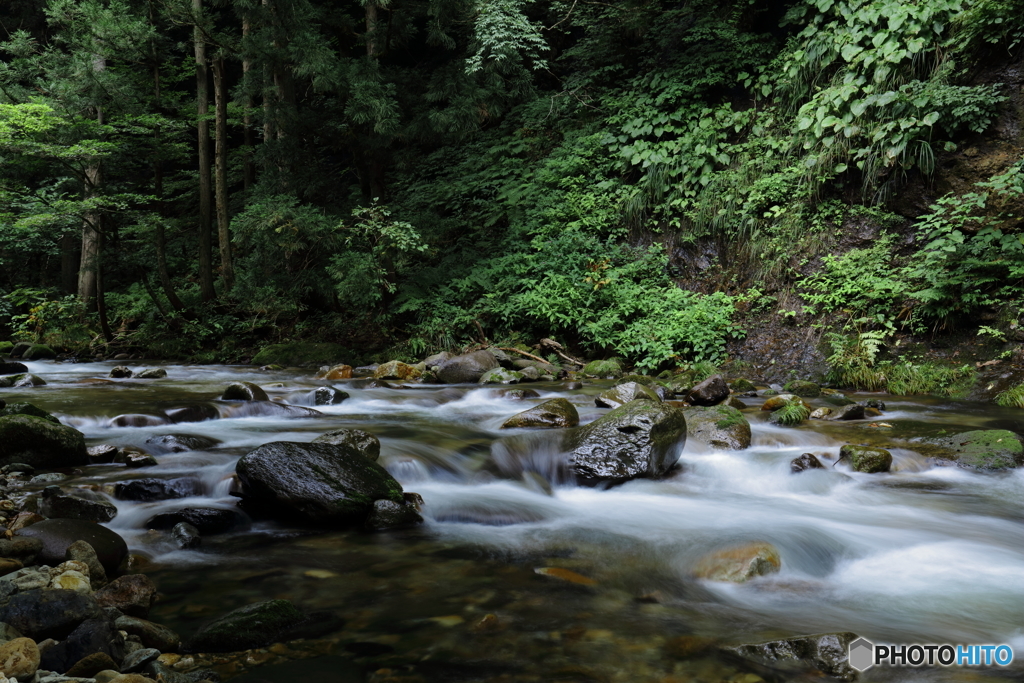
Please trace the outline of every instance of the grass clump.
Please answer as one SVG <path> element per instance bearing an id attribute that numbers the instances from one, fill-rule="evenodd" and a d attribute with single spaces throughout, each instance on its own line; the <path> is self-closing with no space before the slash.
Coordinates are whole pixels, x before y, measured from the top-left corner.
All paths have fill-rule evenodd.
<path id="1" fill-rule="evenodd" d="M 1024 408 L 1024 383 L 1009 388 L 997 394 L 994 400 L 996 404 L 1005 407 L 1011 407 Z"/>
<path id="2" fill-rule="evenodd" d="M 908 362 L 896 362 L 883 365 L 881 370 L 886 380 L 888 393 L 899 395 L 911 395 L 930 394 L 954 398 L 965 396 L 975 381 L 976 371 L 968 365 L 956 367 L 930 362 L 916 364 Z"/>
<path id="3" fill-rule="evenodd" d="M 807 419 L 810 415 L 810 409 L 798 399 L 787 403 L 771 414 L 769 420 L 774 423 L 789 426 L 797 424 Z"/>

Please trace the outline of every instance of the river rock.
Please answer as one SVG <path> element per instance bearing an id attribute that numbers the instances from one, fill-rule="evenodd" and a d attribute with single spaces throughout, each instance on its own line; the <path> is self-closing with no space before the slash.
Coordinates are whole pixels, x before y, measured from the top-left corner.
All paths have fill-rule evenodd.
<path id="1" fill-rule="evenodd" d="M 22 359 L 31 361 L 36 360 L 51 359 L 55 359 L 57 355 L 55 351 L 47 345 L 43 344 L 34 344 L 21 354 Z"/>
<path id="2" fill-rule="evenodd" d="M 374 502 L 373 507 L 364 522 L 364 528 L 369 531 L 379 531 L 412 527 L 422 523 L 423 519 L 414 505 L 407 502 L 397 503 L 391 500 L 383 499 Z"/>
<path id="3" fill-rule="evenodd" d="M 0 535 L 0 557 L 16 559 L 27 565 L 33 564 L 37 557 L 43 549 L 43 545 L 42 541 L 36 538 L 17 536 L 17 535 L 12 538 L 4 538 Z M 43 517 L 36 515 L 41 522 Z M 20 513 L 22 514 L 34 514 L 36 513 Z"/>
<path id="4" fill-rule="evenodd" d="M 28 373 L 28 368 L 22 363 L 14 361 L 0 361 L 0 376 L 25 373 Z"/>
<path id="5" fill-rule="evenodd" d="M 83 658 L 94 653 L 102 652 L 118 660 L 123 656 L 123 642 L 117 628 L 104 614 L 99 618 L 90 618 L 79 624 L 67 637 L 56 644 L 45 649 L 42 653 L 40 666 L 46 670 L 66 671 Z"/>
<path id="6" fill-rule="evenodd" d="M 694 386 L 686 396 L 686 401 L 692 405 L 701 406 L 710 406 L 720 403 L 728 397 L 730 392 L 728 387 L 721 375 L 713 375 Z"/>
<path id="7" fill-rule="evenodd" d="M 443 364 L 455 356 L 453 354 L 447 351 L 442 351 L 442 352 L 429 356 L 423 360 L 423 362 L 426 368 L 431 370 Z"/>
<path id="8" fill-rule="evenodd" d="M 521 372 L 509 370 L 502 367 L 497 367 L 484 372 L 478 381 L 479 384 L 501 384 L 503 385 L 516 384 L 525 379 L 525 375 Z"/>
<path id="9" fill-rule="evenodd" d="M 97 464 L 108 464 L 114 462 L 119 450 L 115 446 L 108 444 L 101 444 L 96 446 L 88 447 L 87 451 L 90 462 Z"/>
<path id="10" fill-rule="evenodd" d="M 38 556 L 38 561 L 52 566 L 64 561 L 69 547 L 77 541 L 84 540 L 92 546 L 108 575 L 113 575 L 128 553 L 127 545 L 119 535 L 103 526 L 90 522 L 71 519 L 51 519 L 42 521 L 19 530 L 17 534 L 22 537 L 35 538 L 42 542 L 42 548 Z"/>
<path id="11" fill-rule="evenodd" d="M 550 363 L 527 359 L 517 359 L 512 361 L 512 368 L 524 373 L 527 368 L 533 368 L 541 375 L 545 374 L 554 376 L 558 374 L 560 368 Z"/>
<path id="12" fill-rule="evenodd" d="M 272 442 L 253 450 L 238 461 L 236 471 L 242 486 L 242 496 L 245 504 L 273 516 L 290 517 L 317 524 L 346 524 L 362 522 L 372 509 L 374 501 L 385 498 L 400 504 L 403 500 L 401 485 L 383 468 L 354 449 L 339 445 L 316 443 Z"/>
<path id="13" fill-rule="evenodd" d="M 688 437 L 692 438 L 720 449 L 741 450 L 749 447 L 751 442 L 751 428 L 749 423 L 740 411 L 726 405 L 700 406 L 684 409 Z"/>
<path id="14" fill-rule="evenodd" d="M 487 371 L 499 367 L 498 363 L 493 354 L 485 350 L 480 350 L 474 352 L 453 357 L 437 366 L 435 372 L 439 381 L 447 384 L 468 383 L 477 383 Z"/>
<path id="15" fill-rule="evenodd" d="M 230 652 L 265 646 L 276 641 L 279 634 L 303 621 L 305 617 L 292 603 L 286 600 L 273 600 L 245 606 L 232 611 L 200 628 L 189 643 L 189 650 L 197 652 Z"/>
<path id="16" fill-rule="evenodd" d="M 62 640 L 75 630 L 81 623 L 89 619 L 98 619 L 103 617 L 102 611 L 95 599 L 89 595 L 67 590 L 45 589 L 37 588 L 20 592 L 10 598 L 7 604 L 0 608 L 0 620 L 12 626 L 26 636 L 38 642 L 47 638 Z"/>
<path id="17" fill-rule="evenodd" d="M 106 575 L 106 571 L 99 559 L 94 548 L 90 544 L 85 541 L 77 541 L 68 547 L 65 556 L 67 560 L 84 563 L 88 568 L 88 574 L 92 588 L 99 589 L 106 585 L 107 581 Z"/>
<path id="18" fill-rule="evenodd" d="M 277 403 L 273 401 L 244 401 L 237 405 L 225 408 L 227 416 L 236 418 L 269 416 L 300 419 L 302 418 L 319 417 L 324 414 L 319 411 L 308 407 Z"/>
<path id="19" fill-rule="evenodd" d="M 958 466 L 981 471 L 1016 468 L 1024 465 L 1024 448 L 1020 434 L 1007 430 L 974 430 L 947 437 L 931 440 L 935 443 L 948 449 L 955 455 Z"/>
<path id="20" fill-rule="evenodd" d="M 269 397 L 263 389 L 254 383 L 248 382 L 239 382 L 230 384 L 221 396 L 221 400 L 250 401 L 269 401 Z"/>
<path id="21" fill-rule="evenodd" d="M 169 628 L 141 618 L 128 616 L 121 616 L 116 619 L 115 624 L 116 628 L 132 635 L 138 636 L 144 646 L 157 649 L 164 653 L 177 651 L 181 641 L 179 635 Z"/>
<path id="22" fill-rule="evenodd" d="M 119 462 L 130 468 L 134 469 L 146 467 L 156 466 L 158 463 L 154 456 L 142 452 L 126 450 L 119 452 L 116 462 Z"/>
<path id="23" fill-rule="evenodd" d="M 826 394 L 822 396 L 822 400 L 832 405 L 840 407 L 855 404 L 854 401 L 841 394 L 835 393 L 837 394 Z"/>
<path id="24" fill-rule="evenodd" d="M 85 656 L 68 669 L 66 675 L 70 677 L 92 678 L 101 671 L 109 670 L 114 671 L 118 670 L 118 665 L 110 655 L 104 652 L 95 652 Z"/>
<path id="25" fill-rule="evenodd" d="M 115 366 L 110 372 L 108 376 L 111 378 L 131 378 L 133 374 L 132 370 L 126 366 Z"/>
<path id="26" fill-rule="evenodd" d="M 860 445 L 847 444 L 840 448 L 840 458 L 846 458 L 850 463 L 852 468 L 856 471 L 870 473 L 888 472 L 892 463 L 892 456 L 890 452 L 884 449 Z"/>
<path id="27" fill-rule="evenodd" d="M 201 495 L 203 491 L 202 484 L 196 477 L 181 477 L 173 479 L 165 479 L 147 478 L 118 482 L 114 487 L 114 498 L 121 500 L 142 501 L 144 502 L 175 499 Z"/>
<path id="28" fill-rule="evenodd" d="M 595 400 L 595 404 L 599 407 L 616 408 L 634 400 L 649 400 L 657 402 L 662 401 L 661 397 L 650 388 L 637 382 L 628 382 L 613 387 L 601 393 Z"/>
<path id="29" fill-rule="evenodd" d="M 215 447 L 221 443 L 218 439 L 200 435 L 188 434 L 168 434 L 164 435 L 156 435 L 146 439 L 145 443 L 154 453 L 178 453 L 207 450 Z"/>
<path id="30" fill-rule="evenodd" d="M 142 648 L 127 655 L 121 665 L 121 671 L 125 673 L 130 673 L 143 671 L 146 665 L 150 662 L 155 660 L 161 655 L 160 651 L 154 648 Z"/>
<path id="31" fill-rule="evenodd" d="M 9 352 L 9 356 L 12 358 L 21 358 L 25 352 L 32 347 L 32 343 L 23 341 L 14 343 Z"/>
<path id="32" fill-rule="evenodd" d="M 340 429 L 327 432 L 314 439 L 312 443 L 321 443 L 341 446 L 358 452 L 371 461 L 375 461 L 379 458 L 381 446 L 379 439 L 374 435 L 360 429 Z"/>
<path id="33" fill-rule="evenodd" d="M 584 376 L 605 379 L 615 379 L 621 377 L 623 373 L 623 368 L 621 362 L 617 359 L 610 359 L 606 360 L 596 360 L 585 364 L 581 371 Z"/>
<path id="34" fill-rule="evenodd" d="M 335 380 L 351 379 L 353 376 L 353 368 L 349 365 L 345 364 L 341 364 L 328 368 L 320 379 Z"/>
<path id="35" fill-rule="evenodd" d="M 191 405 L 170 409 L 166 411 L 167 418 L 173 423 L 186 423 L 199 422 L 219 418 L 219 412 L 214 406 L 207 404 L 191 404 Z"/>
<path id="36" fill-rule="evenodd" d="M 857 680 L 857 673 L 848 663 L 849 644 L 858 638 L 856 634 L 847 632 L 812 635 L 725 648 L 743 657 L 764 663 L 775 668 L 791 668 L 795 665 L 813 669 L 815 675 L 823 674 L 839 681 L 848 682 Z"/>
<path id="37" fill-rule="evenodd" d="M 9 404 L 0 409 L 0 417 L 23 415 L 40 418 L 57 425 L 61 424 L 58 418 L 30 403 L 24 402 L 15 403 Z"/>
<path id="38" fill-rule="evenodd" d="M 18 462 L 29 464 L 38 469 L 52 469 L 72 467 L 89 463 L 84 437 L 82 433 L 70 427 L 52 422 L 45 419 L 22 414 L 0 417 L 0 443 L 4 444 L 3 453 L 0 457 L 0 465 Z"/>
<path id="39" fill-rule="evenodd" d="M 161 379 L 167 377 L 167 371 L 163 368 L 151 368 L 147 369 L 143 369 L 134 376 L 139 379 Z"/>
<path id="40" fill-rule="evenodd" d="M 784 385 L 783 390 L 804 398 L 815 398 L 821 395 L 821 389 L 819 385 L 813 382 L 802 380 L 792 380 Z"/>
<path id="41" fill-rule="evenodd" d="M 142 414 L 122 414 L 111 419 L 110 425 L 114 427 L 145 427 L 162 425 L 168 423 L 168 418 L 161 416 Z"/>
<path id="42" fill-rule="evenodd" d="M 514 415 L 506 420 L 501 426 L 502 429 L 517 428 L 561 428 L 574 427 L 579 424 L 579 415 L 575 406 L 565 398 L 555 398 L 544 402 L 532 408 Z"/>
<path id="43" fill-rule="evenodd" d="M 25 388 L 37 386 L 42 386 L 46 384 L 45 380 L 31 373 L 25 373 L 0 377 L 0 388 L 6 388 L 10 387 L 17 388 Z"/>
<path id="44" fill-rule="evenodd" d="M 94 597 L 99 605 L 103 608 L 114 608 L 126 615 L 141 618 L 147 618 L 156 594 L 156 588 L 152 581 L 144 574 L 127 574 L 113 580 L 107 586 L 95 592 Z"/>
<path id="45" fill-rule="evenodd" d="M 841 421 L 861 419 L 865 418 L 865 407 L 858 404 L 851 403 L 832 410 L 830 415 L 825 419 L 836 421 Z"/>
<path id="46" fill-rule="evenodd" d="M 781 560 L 775 547 L 768 543 L 756 542 L 716 551 L 700 559 L 694 569 L 694 574 L 699 578 L 715 581 L 741 583 L 755 577 L 778 572 L 781 567 Z"/>
<path id="47" fill-rule="evenodd" d="M 0 645 L 0 670 L 8 677 L 31 679 L 40 664 L 40 653 L 36 642 L 29 638 L 19 637 Z"/>
<path id="48" fill-rule="evenodd" d="M 252 523 L 247 515 L 236 509 L 189 507 L 170 512 L 160 513 L 150 518 L 145 524 L 146 528 L 164 530 L 172 529 L 175 525 L 184 522 L 196 527 L 201 534 L 208 535 L 214 535 L 248 527 Z"/>
<path id="49" fill-rule="evenodd" d="M 814 419 L 821 420 L 828 419 L 831 414 L 833 413 L 833 409 L 829 407 L 821 407 L 812 411 L 809 416 L 809 419 Z"/>
<path id="50" fill-rule="evenodd" d="M 10 574 L 23 568 L 24 566 L 22 562 L 16 559 L 4 557 L 0 557 L 0 577 Z"/>
<path id="51" fill-rule="evenodd" d="M 594 485 L 603 482 L 619 482 L 640 477 L 660 477 L 667 473 L 679 459 L 686 441 L 686 424 L 683 411 L 663 403 L 646 400 L 640 400 L 625 404 L 594 421 L 573 431 L 565 438 L 569 455 L 568 466 L 581 484 Z"/>
<path id="52" fill-rule="evenodd" d="M 346 392 L 332 387 L 326 386 L 320 387 L 310 392 L 309 396 L 312 404 L 317 406 L 328 405 L 338 405 L 351 396 Z"/>
<path id="53" fill-rule="evenodd" d="M 190 549 L 198 547 L 201 543 L 201 537 L 199 529 L 192 525 L 186 522 L 180 522 L 171 528 L 171 534 L 179 548 L 186 549 Z"/>
<path id="54" fill-rule="evenodd" d="M 752 396 L 756 395 L 757 390 L 755 385 L 745 378 L 739 378 L 730 383 L 730 388 L 733 393 L 748 396 Z"/>
<path id="55" fill-rule="evenodd" d="M 43 492 L 42 499 L 39 504 L 39 512 L 44 516 L 51 519 L 81 520 L 104 523 L 113 520 L 117 515 L 117 508 L 98 494 L 93 494 L 96 498 L 86 497 L 93 492 L 81 490 L 78 495 L 63 494 L 58 487 L 47 487 Z"/>
<path id="56" fill-rule="evenodd" d="M 507 389 L 497 392 L 500 397 L 512 400 L 521 400 L 529 398 L 539 398 L 540 394 L 536 391 L 532 389 Z"/>
<path id="57" fill-rule="evenodd" d="M 414 366 L 397 360 L 393 360 L 378 366 L 374 373 L 374 378 L 382 379 L 403 380 L 410 380 L 415 379 L 422 373 Z"/>
<path id="58" fill-rule="evenodd" d="M 790 468 L 792 473 L 798 473 L 810 469 L 824 469 L 824 465 L 820 462 L 816 456 L 810 453 L 805 453 L 790 461 Z"/>

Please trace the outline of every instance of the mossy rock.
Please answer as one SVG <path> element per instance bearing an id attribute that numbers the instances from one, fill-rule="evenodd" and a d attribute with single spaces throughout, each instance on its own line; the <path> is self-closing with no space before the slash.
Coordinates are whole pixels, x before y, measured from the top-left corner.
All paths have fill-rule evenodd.
<path id="1" fill-rule="evenodd" d="M 661 403 L 661 397 L 652 389 L 642 384 L 634 382 L 629 382 L 617 385 L 603 392 L 595 399 L 595 403 L 598 407 L 615 408 L 635 400 L 649 400 Z"/>
<path id="2" fill-rule="evenodd" d="M 505 385 L 512 384 L 516 384 L 524 380 L 525 376 L 522 372 L 509 370 L 501 367 L 497 367 L 486 371 L 480 378 L 478 384 L 501 384 Z"/>
<path id="3" fill-rule="evenodd" d="M 3 454 L 0 458 L 0 465 L 15 463 L 26 463 L 38 469 L 54 469 L 89 464 L 84 436 L 81 432 L 65 425 L 55 424 L 47 419 L 25 414 L 15 414 L 0 418 L 0 443 L 4 444 Z"/>
<path id="4" fill-rule="evenodd" d="M 266 646 L 276 641 L 278 635 L 304 620 L 305 617 L 290 601 L 278 599 L 252 604 L 233 610 L 201 628 L 195 635 L 189 645 L 191 650 L 202 652 L 230 652 Z"/>
<path id="5" fill-rule="evenodd" d="M 412 365 L 396 360 L 392 360 L 378 366 L 374 373 L 374 378 L 400 380 L 412 380 L 417 378 L 422 374 L 423 368 Z"/>
<path id="6" fill-rule="evenodd" d="M 739 410 L 725 405 L 699 406 L 684 409 L 688 437 L 721 449 L 741 450 L 751 446 L 751 428 L 749 423 Z"/>
<path id="7" fill-rule="evenodd" d="M 351 428 L 344 428 L 325 433 L 314 439 L 312 443 L 324 443 L 343 446 L 362 455 L 372 461 L 377 461 L 380 454 L 381 445 L 379 439 L 374 435 L 362 430 Z"/>
<path id="8" fill-rule="evenodd" d="M 730 384 L 730 388 L 733 393 L 744 394 L 757 391 L 755 385 L 745 378 L 740 378 L 735 380 Z"/>
<path id="9" fill-rule="evenodd" d="M 621 377 L 623 373 L 623 369 L 621 363 L 616 359 L 610 359 L 608 360 L 598 360 L 592 361 L 586 364 L 581 371 L 584 376 L 609 379 L 615 379 Z"/>
<path id="10" fill-rule="evenodd" d="M 55 351 L 50 347 L 44 344 L 33 344 L 28 350 L 23 353 L 22 358 L 25 360 L 33 360 L 54 359 L 57 355 Z"/>
<path id="11" fill-rule="evenodd" d="M 266 346 L 251 360 L 254 365 L 309 366 L 334 365 L 341 359 L 352 357 L 354 353 L 344 345 L 332 343 L 292 342 Z"/>
<path id="12" fill-rule="evenodd" d="M 501 429 L 518 428 L 564 428 L 577 426 L 579 422 L 579 415 L 575 406 L 565 398 L 555 398 L 544 402 L 530 409 L 519 413 L 509 418 L 501 425 Z"/>
<path id="13" fill-rule="evenodd" d="M 1024 448 L 1021 435 L 1008 430 L 974 430 L 944 438 L 933 440 L 933 442 L 950 450 L 955 455 L 958 466 L 978 470 L 994 470 L 1015 468 L 1024 465 Z"/>
<path id="14" fill-rule="evenodd" d="M 30 403 L 15 403 L 6 405 L 4 408 L 0 409 L 0 417 L 16 415 L 26 415 L 43 419 L 57 425 L 61 424 L 58 418 Z"/>
<path id="15" fill-rule="evenodd" d="M 840 457 L 848 460 L 855 471 L 867 473 L 874 473 L 889 472 L 892 462 L 892 456 L 890 452 L 884 449 L 866 446 L 848 444 L 843 446 L 840 451 Z"/>
<path id="16" fill-rule="evenodd" d="M 14 343 L 9 341 L 0 342 L 0 356 L 7 355 L 10 353 L 14 346 Z"/>
<path id="17" fill-rule="evenodd" d="M 821 389 L 819 385 L 813 382 L 802 380 L 793 380 L 784 385 L 784 390 L 795 395 L 806 398 L 815 398 L 821 395 Z"/>
<path id="18" fill-rule="evenodd" d="M 7 387 L 22 388 L 40 386 L 47 384 L 42 378 L 30 373 L 24 373 L 15 375 L 8 375 L 0 377 L 0 387 Z"/>
<path id="19" fill-rule="evenodd" d="M 625 384 L 630 382 L 634 382 L 649 387 L 655 387 L 658 383 L 656 379 L 646 375 L 631 374 L 624 376 L 615 383 L 618 385 Z"/>

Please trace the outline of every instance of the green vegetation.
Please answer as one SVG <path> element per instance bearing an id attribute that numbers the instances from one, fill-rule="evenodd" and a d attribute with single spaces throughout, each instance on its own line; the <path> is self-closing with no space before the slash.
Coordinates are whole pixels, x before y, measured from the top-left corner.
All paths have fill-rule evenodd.
<path id="1" fill-rule="evenodd" d="M 809 418 L 811 411 L 802 401 L 798 399 L 787 402 L 779 408 L 771 413 L 770 420 L 774 423 L 789 426 L 795 425 L 800 423 Z"/>
<path id="2" fill-rule="evenodd" d="M 1018 384 L 1003 391 L 996 395 L 995 402 L 999 405 L 1005 407 L 1011 407 L 1024 408 L 1024 384 Z"/>

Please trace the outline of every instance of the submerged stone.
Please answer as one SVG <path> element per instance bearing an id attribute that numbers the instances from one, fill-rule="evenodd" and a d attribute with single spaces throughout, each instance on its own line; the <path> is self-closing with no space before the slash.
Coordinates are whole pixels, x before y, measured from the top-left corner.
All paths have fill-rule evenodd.
<path id="1" fill-rule="evenodd" d="M 222 616 L 199 629 L 189 644 L 189 650 L 197 652 L 231 652 L 265 646 L 275 642 L 279 634 L 303 621 L 305 617 L 292 603 L 286 600 L 271 600 L 241 607 Z"/>
<path id="2" fill-rule="evenodd" d="M 775 547 L 768 543 L 756 542 L 716 551 L 700 559 L 694 569 L 694 574 L 699 578 L 715 581 L 741 583 L 756 577 L 778 572 L 781 567 L 781 560 Z"/>

